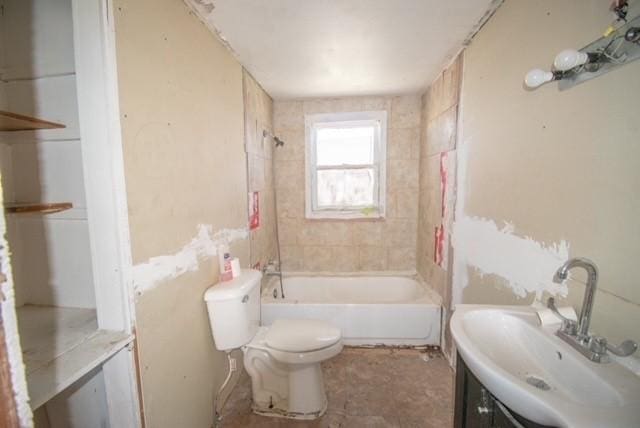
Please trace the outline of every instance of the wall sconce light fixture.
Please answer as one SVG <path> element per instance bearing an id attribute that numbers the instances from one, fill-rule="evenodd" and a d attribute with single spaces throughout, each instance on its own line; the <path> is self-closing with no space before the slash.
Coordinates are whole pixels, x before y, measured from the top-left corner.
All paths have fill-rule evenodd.
<path id="1" fill-rule="evenodd" d="M 625 14 L 625 24 L 581 49 L 566 49 L 557 54 L 553 63 L 553 68 L 549 71 L 538 69 L 532 69 L 525 76 L 524 83 L 527 88 L 534 89 L 551 81 L 559 81 L 559 89 L 563 90 L 605 73 L 640 58 L 640 15 L 627 22 Z"/>

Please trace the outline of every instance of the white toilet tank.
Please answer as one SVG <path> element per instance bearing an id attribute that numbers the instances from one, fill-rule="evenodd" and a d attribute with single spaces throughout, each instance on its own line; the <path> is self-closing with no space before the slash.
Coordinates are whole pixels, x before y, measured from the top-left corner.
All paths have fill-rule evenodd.
<path id="1" fill-rule="evenodd" d="M 258 331 L 260 320 L 260 283 L 262 274 L 257 270 L 243 270 L 240 276 L 232 280 L 219 283 L 209 288 L 205 293 L 204 298 L 206 302 L 212 331 L 216 348 L 222 351 L 238 348 L 250 342 Z"/>

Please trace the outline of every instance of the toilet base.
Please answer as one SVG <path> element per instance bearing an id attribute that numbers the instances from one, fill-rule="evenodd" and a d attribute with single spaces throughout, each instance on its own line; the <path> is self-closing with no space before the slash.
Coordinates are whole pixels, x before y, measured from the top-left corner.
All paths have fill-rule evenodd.
<path id="1" fill-rule="evenodd" d="M 305 413 L 291 412 L 280 409 L 275 408 L 275 407 L 271 409 L 267 408 L 263 408 L 252 403 L 252 411 L 257 414 L 263 416 L 285 418 L 289 419 L 308 420 L 313 420 L 322 417 L 326 413 L 327 407 L 327 403 L 325 402 L 321 410 L 315 412 L 309 413 Z"/>
<path id="2" fill-rule="evenodd" d="M 244 366 L 251 378 L 252 390 L 252 409 L 254 413 L 266 416 L 294 419 L 309 420 L 320 418 L 327 410 L 327 401 L 320 363 L 304 364 L 285 364 L 277 361 L 264 349 L 244 347 Z"/>

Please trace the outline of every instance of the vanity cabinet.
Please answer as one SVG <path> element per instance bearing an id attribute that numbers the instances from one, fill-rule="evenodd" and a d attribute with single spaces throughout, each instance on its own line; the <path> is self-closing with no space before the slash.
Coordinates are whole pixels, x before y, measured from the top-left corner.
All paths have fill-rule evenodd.
<path id="1" fill-rule="evenodd" d="M 454 428 L 551 428 L 530 421 L 510 410 L 495 397 L 481 383 L 468 368 L 459 353 L 457 359 L 456 374 L 455 397 Z"/>

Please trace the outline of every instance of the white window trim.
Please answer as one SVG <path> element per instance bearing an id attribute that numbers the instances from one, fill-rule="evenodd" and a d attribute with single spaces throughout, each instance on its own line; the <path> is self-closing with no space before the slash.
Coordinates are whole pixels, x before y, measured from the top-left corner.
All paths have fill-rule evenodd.
<path id="1" fill-rule="evenodd" d="M 387 111 L 364 111 L 362 112 L 348 112 L 305 115 L 305 210 L 306 218 L 313 219 L 369 219 L 384 218 L 386 205 L 386 156 L 387 134 Z M 374 153 L 374 167 L 378 172 L 374 193 L 377 209 L 370 213 L 366 212 L 365 207 L 356 209 L 317 209 L 313 206 L 316 199 L 317 185 L 315 185 L 316 175 L 317 166 L 316 162 L 315 139 L 315 129 L 328 123 L 343 122 L 352 124 L 359 122 L 369 122 L 377 121 L 380 127 L 379 138 L 375 140 Z M 344 166 L 344 169 L 352 169 L 372 166 L 368 165 L 354 165 Z M 338 169 L 342 168 L 332 166 L 331 169 Z"/>

